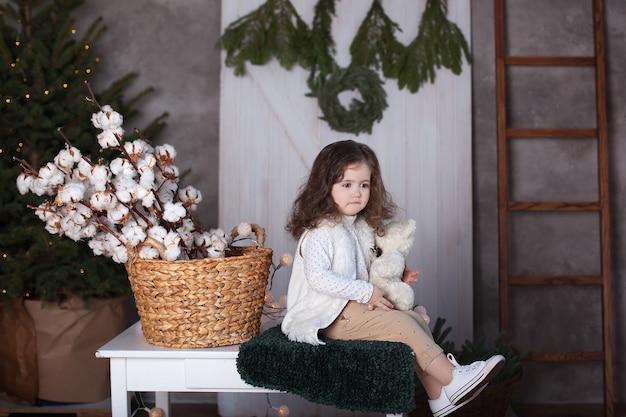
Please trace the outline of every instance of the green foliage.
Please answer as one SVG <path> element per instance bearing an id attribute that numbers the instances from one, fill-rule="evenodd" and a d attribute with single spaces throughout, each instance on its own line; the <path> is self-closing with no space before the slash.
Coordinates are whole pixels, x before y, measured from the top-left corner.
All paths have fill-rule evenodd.
<path id="1" fill-rule="evenodd" d="M 14 158 L 24 159 L 35 169 L 50 161 L 65 146 L 63 137 L 56 129 L 61 128 L 65 136 L 86 155 L 95 155 L 106 159 L 109 155 L 100 149 L 95 137 L 97 132 L 90 122 L 91 114 L 98 109 L 84 98 L 89 95 L 85 83 L 93 74 L 100 60 L 93 54 L 93 46 L 106 30 L 100 17 L 96 18 L 81 38 L 73 30 L 75 21 L 72 14 L 85 0 L 10 0 L 0 5 L 0 160 L 0 292 L 0 302 L 6 303 L 15 298 L 29 296 L 48 301 L 58 302 L 71 295 L 83 298 L 114 296 L 130 292 L 124 267 L 100 256 L 94 256 L 86 244 L 50 234 L 44 229 L 44 224 L 26 205 L 36 206 L 45 199 L 31 194 L 20 195 L 16 186 L 16 179 L 21 170 Z M 138 76 L 129 72 L 95 96 L 101 104 L 109 104 L 125 116 L 126 121 L 138 112 L 132 107 L 153 90 L 149 87 L 127 101 L 122 93 Z M 151 137 L 164 127 L 167 114 L 163 114 L 142 131 L 142 136 Z"/>
<path id="2" fill-rule="evenodd" d="M 462 345 L 460 350 L 457 349 L 454 342 L 446 339 L 452 330 L 449 326 L 445 327 L 445 319 L 439 317 L 436 320 L 432 330 L 433 340 L 441 347 L 445 353 L 452 353 L 460 364 L 469 364 L 475 361 L 485 360 L 494 355 L 499 354 L 503 355 L 506 359 L 504 367 L 491 382 L 493 384 L 509 380 L 522 371 L 522 363 L 528 354 L 528 352 L 520 352 L 511 341 L 507 341 L 505 334 L 500 334 L 495 340 L 491 346 L 486 344 L 485 337 L 475 342 L 467 340 Z M 422 385 L 418 381 L 416 389 L 418 394 L 425 392 Z"/>
<path id="3" fill-rule="evenodd" d="M 392 71 L 392 78 L 397 78 L 400 90 L 406 86 L 413 94 L 427 81 L 434 82 L 436 75 L 436 69 L 443 67 L 447 68 L 457 75 L 462 72 L 463 57 L 470 61 L 470 53 L 468 44 L 458 26 L 447 19 L 447 0 L 428 0 L 426 7 L 419 25 L 418 35 L 402 52 Z"/>
<path id="4" fill-rule="evenodd" d="M 353 65 L 359 65 L 382 70 L 384 77 L 389 78 L 393 77 L 392 71 L 396 64 L 400 55 L 404 52 L 404 46 L 396 39 L 395 34 L 396 30 L 401 30 L 398 25 L 387 16 L 379 0 L 374 0 L 370 9 L 365 19 L 359 28 L 355 37 L 350 46 L 350 52 Z"/>
<path id="5" fill-rule="evenodd" d="M 227 66 L 234 67 L 235 75 L 244 75 L 246 60 L 255 65 L 265 65 L 271 58 L 275 57 L 283 68 L 291 69 L 296 63 L 308 68 L 309 64 L 307 57 L 311 54 L 307 53 L 309 33 L 306 23 L 300 18 L 292 4 L 287 0 L 268 0 L 257 9 L 235 21 L 227 28 L 218 42 L 217 46 L 227 52 L 225 62 Z"/>
<path id="6" fill-rule="evenodd" d="M 378 106 L 369 113 L 362 111 L 362 103 L 352 103 L 350 108 L 342 110 L 328 105 L 337 103 L 337 99 L 322 99 L 322 94 L 329 95 L 324 89 L 330 77 L 333 84 L 346 77 L 341 77 L 342 70 L 334 60 L 335 44 L 331 32 L 332 19 L 335 14 L 335 0 L 317 0 L 312 30 L 303 22 L 289 0 L 268 0 L 258 8 L 230 24 L 215 46 L 226 51 L 225 65 L 234 68 L 235 75 L 244 76 L 246 62 L 256 65 L 264 65 L 274 56 L 283 68 L 290 69 L 297 64 L 310 71 L 307 84 L 311 91 L 306 96 L 317 98 L 326 119 L 333 130 L 358 134 L 362 132 L 371 133 L 372 124 L 382 118 L 370 117 L 372 113 L 382 113 L 387 106 L 386 97 L 363 97 L 369 107 Z M 399 88 L 407 87 L 413 94 L 427 81 L 434 82 L 437 69 L 443 66 L 458 75 L 462 71 L 463 57 L 470 61 L 469 47 L 460 29 L 447 19 L 447 0 L 428 0 L 419 24 L 418 36 L 406 47 L 396 39 L 395 32 L 401 28 L 385 14 L 380 0 L 373 0 L 370 8 L 350 45 L 351 63 L 348 68 L 362 67 L 380 71 L 385 78 L 397 79 Z M 383 84 L 377 72 L 372 72 L 380 80 L 372 84 L 369 76 L 363 78 L 365 85 L 358 87 L 362 94 L 365 89 L 377 94 L 374 85 Z M 338 93 L 351 88 L 346 84 L 332 90 Z"/>

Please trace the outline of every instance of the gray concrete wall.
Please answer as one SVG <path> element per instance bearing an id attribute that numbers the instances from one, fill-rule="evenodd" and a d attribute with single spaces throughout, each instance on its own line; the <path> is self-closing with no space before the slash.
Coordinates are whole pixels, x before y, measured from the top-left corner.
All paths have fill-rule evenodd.
<path id="1" fill-rule="evenodd" d="M 219 87 L 220 56 L 214 45 L 220 34 L 220 0 L 110 0 L 106 2 L 88 0 L 79 13 L 79 23 L 102 14 L 109 29 L 96 47 L 102 59 L 94 84 L 101 85 L 129 71 L 139 71 L 140 77 L 134 88 L 155 87 L 157 91 L 146 101 L 143 110 L 144 122 L 166 111 L 170 113 L 169 126 L 158 142 L 173 144 L 179 152 L 178 163 L 181 169 L 192 169 L 186 181 L 200 188 L 205 196 L 200 219 L 205 226 L 217 226 Z M 498 334 L 498 281 L 496 144 L 493 0 L 472 0 L 473 88 L 475 223 L 475 318 L 477 336 Z M 626 282 L 624 278 L 626 266 L 622 260 L 626 234 L 626 218 L 622 210 L 626 197 L 626 171 L 619 157 L 624 154 L 626 100 L 624 74 L 626 62 L 625 40 L 626 4 L 623 0 L 606 0 L 609 132 L 611 156 L 612 236 L 613 241 L 616 396 L 622 402 L 626 401 L 626 360 L 618 353 L 626 349 Z M 597 296 L 581 288 L 540 298 L 535 294 L 527 294 L 517 302 L 520 311 L 515 319 L 533 322 L 532 331 L 518 330 L 516 336 L 523 347 L 538 343 L 547 347 L 573 346 L 577 342 L 594 349 L 598 347 Z M 592 111 L 588 87 L 582 81 L 586 75 L 547 71 L 539 75 L 521 73 L 514 84 L 517 93 L 511 103 L 514 123 L 547 126 L 551 123 L 586 124 Z M 540 46 L 548 53 L 556 53 L 574 44 L 573 55 L 590 52 L 587 40 L 589 32 L 582 13 L 574 10 L 592 0 L 524 0 L 511 9 L 509 19 L 512 30 L 524 33 L 511 47 L 524 54 Z M 597 254 L 575 231 L 581 222 L 594 223 L 592 219 L 565 216 L 565 221 L 555 233 L 560 239 L 536 241 L 536 233 L 553 224 L 550 219 L 542 220 L 538 226 L 523 218 L 517 220 L 517 229 L 534 232 L 522 235 L 522 247 L 530 249 L 516 254 L 515 268 L 529 273 L 525 260 L 539 257 L 544 267 L 550 269 L 550 259 L 568 253 L 566 265 L 572 270 L 583 267 L 592 272 L 597 266 Z M 599 366 L 592 364 L 575 369 L 548 366 L 538 371 L 530 368 L 522 381 L 525 386 L 538 385 L 542 389 L 518 389 L 516 395 L 520 401 L 601 401 L 601 394 L 596 387 L 601 381 Z M 577 143 L 572 146 L 551 145 L 549 153 L 533 148 L 521 148 L 514 175 L 523 176 L 527 168 L 547 170 L 566 182 L 561 188 L 580 199 L 595 193 L 586 171 L 593 160 L 584 144 Z M 514 190 L 521 196 L 545 193 L 548 185 L 539 177 L 526 177 L 526 186 Z M 566 89 L 559 92 L 562 100 L 554 102 L 553 86 L 570 76 Z M 545 317 L 555 313 L 558 319 L 546 322 Z"/>

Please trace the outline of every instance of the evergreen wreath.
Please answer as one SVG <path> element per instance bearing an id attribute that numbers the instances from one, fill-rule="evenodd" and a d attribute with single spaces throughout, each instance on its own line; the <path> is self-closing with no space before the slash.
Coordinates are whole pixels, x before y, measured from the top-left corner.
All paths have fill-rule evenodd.
<path id="1" fill-rule="evenodd" d="M 216 46 L 226 51 L 225 65 L 234 68 L 235 76 L 245 75 L 245 61 L 255 65 L 263 65 L 274 57 L 284 69 L 290 70 L 296 64 L 310 71 L 307 83 L 311 91 L 306 96 L 317 98 L 324 119 L 334 131 L 358 134 L 365 132 L 371 133 L 373 123 L 381 121 L 383 112 L 388 106 L 379 71 L 385 78 L 397 80 L 399 89 L 406 87 L 413 94 L 427 81 L 434 82 L 436 69 L 443 67 L 458 75 L 462 71 L 463 58 L 470 62 L 469 46 L 458 26 L 447 19 L 447 0 L 428 0 L 419 23 L 417 37 L 406 47 L 395 38 L 395 31 L 401 28 L 386 15 L 381 0 L 374 0 L 350 46 L 351 64 L 346 68 L 339 67 L 334 59 L 335 45 L 331 32 L 332 19 L 335 14 L 335 0 L 320 0 L 316 3 L 312 28 L 307 27 L 289 0 L 267 0 L 260 7 L 230 24 L 219 39 Z M 340 102 L 338 97 L 341 92 L 356 90 L 361 94 L 363 101 L 353 99 L 347 110 Z"/>
<path id="2" fill-rule="evenodd" d="M 388 107 L 385 90 L 382 86 L 383 82 L 376 72 L 366 67 L 360 66 L 350 66 L 346 68 L 338 68 L 325 79 L 319 86 L 315 94 L 318 99 L 319 106 L 323 113 L 322 120 L 326 121 L 333 130 L 358 134 L 362 132 L 370 133 L 374 122 L 382 120 L 384 110 Z M 339 94 L 343 92 L 357 90 L 363 99 L 363 101 L 353 98 L 347 110 L 340 102 Z"/>

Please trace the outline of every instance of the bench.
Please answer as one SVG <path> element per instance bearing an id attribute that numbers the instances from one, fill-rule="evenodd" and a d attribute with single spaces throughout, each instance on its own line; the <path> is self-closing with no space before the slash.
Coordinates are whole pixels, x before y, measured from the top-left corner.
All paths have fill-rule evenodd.
<path id="1" fill-rule="evenodd" d="M 174 349 L 148 344 L 143 338 L 139 321 L 96 351 L 96 357 L 110 358 L 111 378 L 111 405 L 112 417 L 130 417 L 129 392 L 155 392 L 155 405 L 165 411 L 165 417 L 171 417 L 169 398 L 169 392 L 223 392 L 268 393 L 281 391 L 294 393 L 318 402 L 361 411 L 381 411 L 389 417 L 412 410 L 414 384 L 411 351 L 406 345 L 387 342 L 348 342 L 330 341 L 324 346 L 305 345 L 281 339 L 282 333 L 278 327 L 269 330 L 241 345 L 199 349 Z M 302 370 L 306 362 L 311 367 L 298 384 L 293 373 L 284 368 L 287 363 L 291 371 Z M 275 372 L 270 368 L 258 375 L 261 366 L 273 366 L 283 378 L 278 381 L 267 380 Z M 405 366 L 388 373 L 393 361 L 398 361 L 398 355 Z M 358 381 L 361 386 L 357 390 L 341 391 L 348 388 L 349 381 Z M 333 363 L 321 362 L 336 355 L 344 355 L 345 360 L 338 360 Z M 291 350 L 291 360 L 285 362 L 284 351 Z M 298 367 L 293 365 L 301 361 L 303 366 Z M 268 360 L 254 362 L 260 357 Z M 257 349 L 264 349 L 260 356 Z M 311 383 L 304 383 L 305 378 Z"/>

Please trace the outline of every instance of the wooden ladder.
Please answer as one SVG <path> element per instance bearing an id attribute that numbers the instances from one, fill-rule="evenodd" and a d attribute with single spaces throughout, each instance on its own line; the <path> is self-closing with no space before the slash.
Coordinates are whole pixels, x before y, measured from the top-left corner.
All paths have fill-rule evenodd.
<path id="1" fill-rule="evenodd" d="M 533 351 L 531 346 L 528 361 L 555 362 L 598 361 L 603 364 L 604 390 L 604 417 L 614 417 L 614 394 L 612 338 L 610 234 L 609 221 L 609 188 L 606 107 L 604 18 L 603 13 L 603 0 L 590 0 L 590 18 L 593 18 L 594 56 L 589 57 L 565 56 L 508 56 L 505 38 L 505 0 L 495 0 L 495 44 L 496 62 L 498 193 L 500 330 L 510 336 L 512 327 L 513 291 L 532 287 L 536 291 L 566 286 L 581 288 L 600 288 L 601 317 L 602 349 L 597 351 Z M 511 253 L 515 234 L 511 227 L 511 216 L 524 211 L 529 215 L 549 212 L 554 213 L 591 212 L 596 214 L 600 230 L 594 229 L 590 239 L 597 241 L 599 258 L 599 274 L 590 274 L 557 276 L 549 274 L 521 274 L 515 275 L 510 272 Z M 584 128 L 510 127 L 507 109 L 507 84 L 513 66 L 522 67 L 589 67 L 595 70 L 595 95 L 596 125 Z M 593 148 L 597 155 L 597 201 L 514 201 L 511 195 L 512 180 L 510 160 L 515 149 L 510 142 L 517 141 L 541 139 L 548 140 L 574 139 L 595 141 Z"/>

